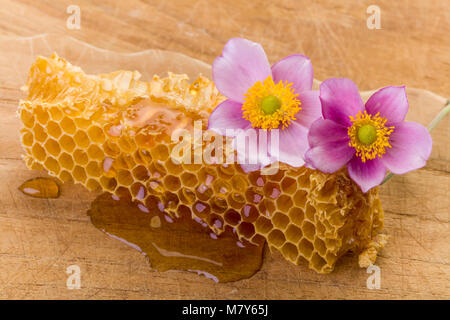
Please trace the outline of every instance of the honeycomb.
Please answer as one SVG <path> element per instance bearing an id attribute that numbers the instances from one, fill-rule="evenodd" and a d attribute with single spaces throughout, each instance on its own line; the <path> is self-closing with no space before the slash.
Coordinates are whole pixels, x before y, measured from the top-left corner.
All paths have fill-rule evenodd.
<path id="1" fill-rule="evenodd" d="M 304 167 L 294 168 L 281 164 L 277 174 L 265 175 L 259 171 L 246 174 L 238 164 L 193 164 L 175 163 L 170 156 L 176 143 L 171 141 L 171 132 L 182 127 L 192 132 L 194 120 L 200 120 L 205 129 L 208 116 L 214 107 L 224 99 L 210 80 L 201 76 L 191 83 L 186 75 L 169 73 L 167 78 L 154 77 L 150 82 L 139 81 L 139 72 L 121 71 L 97 75 L 88 75 L 78 68 L 54 54 L 49 58 L 39 57 L 31 67 L 25 90 L 29 95 L 19 103 L 18 114 L 23 123 L 20 133 L 25 152 L 24 159 L 30 169 L 43 169 L 63 181 L 73 180 L 91 190 L 107 191 L 118 197 L 127 196 L 138 202 L 142 211 L 156 207 L 172 216 L 187 212 L 199 223 L 208 225 L 216 234 L 220 234 L 227 228 L 232 228 L 242 246 L 250 244 L 262 245 L 266 240 L 271 251 L 277 250 L 288 260 L 297 265 L 306 260 L 311 268 L 320 273 L 332 272 L 338 258 L 349 251 L 359 253 L 360 266 L 365 266 L 375 262 L 377 252 L 384 246 L 386 237 L 380 233 L 383 226 L 383 212 L 376 187 L 364 194 L 343 170 L 331 175 Z M 205 149 L 209 142 L 202 141 L 202 145 Z"/>

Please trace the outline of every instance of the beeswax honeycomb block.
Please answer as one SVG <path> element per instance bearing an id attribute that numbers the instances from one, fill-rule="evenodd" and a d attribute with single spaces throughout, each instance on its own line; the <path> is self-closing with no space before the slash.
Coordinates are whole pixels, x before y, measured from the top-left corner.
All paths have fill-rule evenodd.
<path id="1" fill-rule="evenodd" d="M 303 167 L 297 168 L 282 165 L 276 174 L 264 175 L 259 171 L 246 173 L 236 164 L 194 164 L 174 163 L 170 156 L 175 145 L 170 136 L 177 129 L 193 130 L 194 121 L 201 120 L 205 129 L 209 114 L 217 104 L 224 100 L 211 81 L 201 76 L 191 84 L 186 75 L 171 74 L 166 78 L 155 77 L 149 82 L 139 81 L 139 72 L 121 71 L 98 75 L 88 75 L 55 54 L 49 58 L 39 57 L 31 68 L 25 89 L 28 95 L 19 105 L 18 114 L 23 123 L 21 138 L 27 166 L 34 169 L 43 169 L 63 181 L 73 180 L 91 190 L 107 191 L 119 197 L 129 197 L 145 206 L 157 207 L 171 215 L 188 212 L 197 220 L 206 224 L 218 235 L 227 228 L 234 228 L 242 244 L 251 243 L 259 245 L 266 241 L 271 249 L 280 251 L 285 258 L 296 265 L 305 259 L 311 268 L 321 273 L 331 272 L 338 258 L 350 250 L 360 253 L 360 265 L 364 267 L 374 262 L 377 252 L 385 245 L 386 237 L 380 233 L 383 226 L 383 212 L 376 187 L 364 194 L 343 170 L 331 175 Z M 204 149 L 207 143 L 201 142 Z"/>

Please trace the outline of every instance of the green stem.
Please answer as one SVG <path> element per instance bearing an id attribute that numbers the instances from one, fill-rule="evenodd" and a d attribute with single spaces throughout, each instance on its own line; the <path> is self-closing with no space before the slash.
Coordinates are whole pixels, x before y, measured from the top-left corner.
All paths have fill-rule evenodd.
<path id="1" fill-rule="evenodd" d="M 450 110 L 450 98 L 447 102 L 446 106 L 443 108 L 427 127 L 430 133 L 431 133 L 434 128 L 445 116 Z"/>
<path id="2" fill-rule="evenodd" d="M 449 99 L 446 104 L 445 106 L 437 115 L 428 126 L 427 128 L 430 133 L 431 133 L 436 126 L 450 111 L 450 99 Z M 395 174 L 391 172 L 389 173 L 388 173 L 381 184 L 381 185 L 385 183 L 391 179 L 394 175 Z"/>

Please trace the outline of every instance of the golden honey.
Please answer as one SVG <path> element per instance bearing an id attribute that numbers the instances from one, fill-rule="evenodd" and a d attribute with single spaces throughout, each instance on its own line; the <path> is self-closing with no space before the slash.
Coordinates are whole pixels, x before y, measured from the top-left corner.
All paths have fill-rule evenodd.
<path id="1" fill-rule="evenodd" d="M 149 210 L 157 206 L 173 219 L 180 215 L 180 211 L 187 212 L 194 219 L 201 219 L 219 236 L 228 227 L 234 229 L 240 241 L 261 244 L 266 240 L 271 250 L 278 250 L 288 260 L 298 265 L 305 259 L 311 268 L 324 274 L 332 271 L 338 258 L 350 250 L 361 254 L 360 261 L 362 266 L 375 261 L 376 253 L 383 247 L 385 238 L 379 234 L 383 226 L 383 212 L 376 187 L 364 194 L 343 170 L 334 174 L 326 174 L 305 167 L 295 168 L 283 165 L 276 174 L 264 175 L 258 171 L 247 174 L 237 164 L 197 164 L 173 163 L 171 155 L 176 143 L 171 141 L 171 134 L 178 129 L 193 130 L 196 121 L 202 121 L 203 130 L 212 109 L 224 99 L 210 80 L 200 77 L 191 84 L 186 76 L 169 73 L 167 78 L 154 77 L 150 82 L 139 81 L 139 72 L 121 71 L 99 75 L 89 75 L 54 54 L 51 58 L 39 57 L 31 68 L 26 87 L 28 97 L 20 102 L 18 112 L 23 124 L 21 135 L 27 165 L 31 168 L 42 168 L 63 181 L 72 180 L 92 190 L 107 191 L 118 197 L 129 197 Z M 208 148 L 208 142 L 199 141 L 203 151 Z M 194 158 L 196 149 L 190 154 Z"/>
<path id="2" fill-rule="evenodd" d="M 58 198 L 60 195 L 60 187 L 53 179 L 49 178 L 38 177 L 38 178 L 29 179 L 20 185 L 18 189 L 26 195 L 38 198 Z"/>
<path id="3" fill-rule="evenodd" d="M 132 202 L 130 197 L 114 198 L 108 193 L 104 193 L 94 200 L 88 213 L 92 222 L 96 227 L 114 238 L 121 240 L 145 254 L 148 258 L 152 268 L 159 271 L 176 270 L 181 270 L 193 272 L 203 275 L 217 282 L 230 282 L 250 277 L 258 271 L 261 265 L 264 246 L 257 246 L 244 241 L 238 241 L 230 227 L 219 236 L 212 232 L 204 222 L 198 219 L 192 220 L 190 210 L 181 208 L 177 217 L 172 217 L 160 210 L 158 205 L 148 208 L 143 207 L 141 203 Z"/>

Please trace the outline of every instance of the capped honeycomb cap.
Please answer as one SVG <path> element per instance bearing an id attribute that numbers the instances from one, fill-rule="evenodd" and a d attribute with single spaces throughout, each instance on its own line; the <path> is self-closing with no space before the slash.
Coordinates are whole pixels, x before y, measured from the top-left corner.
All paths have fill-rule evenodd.
<path id="1" fill-rule="evenodd" d="M 321 273 L 331 272 L 339 258 L 348 251 L 358 252 L 360 266 L 365 267 L 375 262 L 377 252 L 386 244 L 386 236 L 380 234 L 383 227 L 383 212 L 376 187 L 365 194 L 348 176 L 345 169 L 331 175 L 305 167 L 295 168 L 282 164 L 275 174 L 267 175 L 260 171 L 245 173 L 238 164 L 186 164 L 173 161 L 171 155 L 177 143 L 172 141 L 171 134 L 180 128 L 192 132 L 195 121 L 201 121 L 202 128 L 206 129 L 207 119 L 214 107 L 224 100 L 210 79 L 200 76 L 192 83 L 186 75 L 169 73 L 165 79 L 155 76 L 148 82 L 141 81 L 138 71 L 121 71 L 97 75 L 87 75 L 78 67 L 53 54 L 50 58 L 38 57 L 31 67 L 26 86 L 27 97 L 19 103 L 18 114 L 22 122 L 21 141 L 25 152 L 24 159 L 30 169 L 43 169 L 63 181 L 73 180 L 91 190 L 101 190 L 139 202 L 142 209 L 156 207 L 172 216 L 185 212 L 201 223 L 206 223 L 216 234 L 220 234 L 227 228 L 234 229 L 240 245 L 262 245 L 266 241 L 271 250 L 277 250 L 288 260 L 295 264 L 308 263 L 309 267 Z M 210 142 L 199 141 L 204 151 Z"/>

